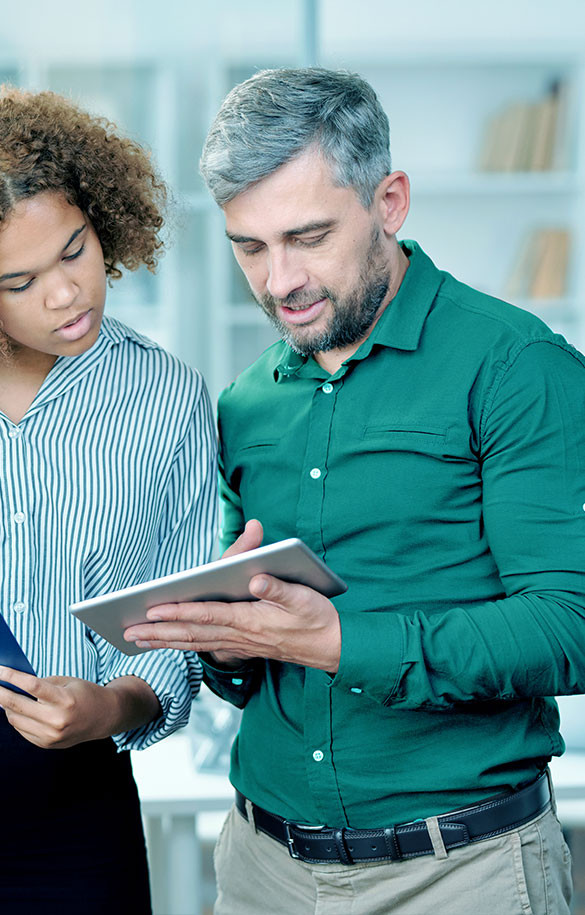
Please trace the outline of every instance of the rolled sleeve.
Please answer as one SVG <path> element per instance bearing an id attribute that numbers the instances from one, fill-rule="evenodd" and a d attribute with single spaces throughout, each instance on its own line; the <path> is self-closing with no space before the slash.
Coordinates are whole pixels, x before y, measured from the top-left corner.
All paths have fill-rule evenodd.
<path id="1" fill-rule="evenodd" d="M 161 707 L 161 714 L 155 719 L 136 729 L 112 736 L 119 749 L 145 749 L 188 723 L 193 698 L 199 691 L 202 678 L 201 664 L 195 652 L 183 652 L 167 650 L 145 652 L 140 655 L 131 657 L 120 654 L 108 664 L 107 672 L 98 681 L 104 686 L 116 679 L 129 676 L 135 676 L 145 681 L 157 697 Z"/>

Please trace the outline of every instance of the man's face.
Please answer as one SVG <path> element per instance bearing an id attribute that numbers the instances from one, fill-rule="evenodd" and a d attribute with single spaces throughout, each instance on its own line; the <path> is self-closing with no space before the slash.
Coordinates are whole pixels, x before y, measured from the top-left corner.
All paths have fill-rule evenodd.
<path id="1" fill-rule="evenodd" d="M 383 244 L 383 232 L 375 216 L 376 210 L 365 209 L 353 188 L 340 188 L 333 183 L 329 166 L 316 150 L 309 150 L 249 188 L 225 205 L 226 227 L 236 258 L 246 277 L 255 298 L 275 325 L 284 340 L 296 350 L 305 354 L 341 349 L 366 338 L 391 283 L 389 260 Z"/>
<path id="2" fill-rule="evenodd" d="M 70 204 L 61 193 L 44 192 L 17 203 L 0 229 L 0 329 L 7 336 L 14 355 L 45 361 L 61 355 L 74 356 L 83 353 L 95 343 L 99 332 L 105 303 L 106 281 L 104 262 L 100 242 L 90 222 L 78 208 Z"/>

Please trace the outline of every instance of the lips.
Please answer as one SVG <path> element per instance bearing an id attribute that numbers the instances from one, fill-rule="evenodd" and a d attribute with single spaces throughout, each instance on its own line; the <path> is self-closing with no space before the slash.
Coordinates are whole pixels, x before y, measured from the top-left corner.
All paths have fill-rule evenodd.
<path id="1" fill-rule="evenodd" d="M 71 342 L 78 340 L 85 336 L 91 328 L 92 322 L 92 308 L 78 314 L 75 318 L 71 318 L 57 329 L 55 333 L 66 341 Z"/>
<path id="2" fill-rule="evenodd" d="M 85 311 L 80 313 L 76 317 L 69 320 L 59 327 L 58 330 L 62 330 L 62 329 L 71 327 L 77 323 L 81 318 L 89 312 Z"/>
<path id="3" fill-rule="evenodd" d="M 301 325 L 310 323 L 316 319 L 321 313 L 325 306 L 327 300 L 324 298 L 306 305 L 298 305 L 290 307 L 280 304 L 279 309 L 282 319 L 286 322 L 292 324 Z"/>

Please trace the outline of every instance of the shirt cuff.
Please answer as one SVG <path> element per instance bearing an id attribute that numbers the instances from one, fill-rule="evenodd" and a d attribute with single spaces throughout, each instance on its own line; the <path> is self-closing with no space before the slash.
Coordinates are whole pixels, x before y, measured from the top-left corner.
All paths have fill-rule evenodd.
<path id="1" fill-rule="evenodd" d="M 402 673 L 404 653 L 404 635 L 399 615 L 386 612 L 339 612 L 342 645 L 339 669 L 331 682 L 331 686 L 355 693 L 363 693 L 372 699 L 382 704 L 389 704 L 397 692 Z"/>
<path id="2" fill-rule="evenodd" d="M 113 735 L 113 739 L 119 750 L 136 750 L 145 749 L 188 723 L 192 701 L 199 691 L 202 678 L 201 666 L 195 652 L 182 652 L 165 649 L 150 651 L 134 657 L 124 656 L 109 668 L 107 677 L 103 681 L 103 686 L 115 679 L 127 676 L 136 676 L 145 681 L 157 696 L 161 707 L 161 715 L 136 729 Z"/>
<path id="3" fill-rule="evenodd" d="M 246 703 L 247 699 L 254 688 L 258 667 L 258 661 L 246 661 L 237 669 L 224 667 L 211 660 L 211 655 L 202 652 L 199 656 L 202 664 L 204 680 L 206 684 L 214 693 L 238 708 L 242 708 Z"/>

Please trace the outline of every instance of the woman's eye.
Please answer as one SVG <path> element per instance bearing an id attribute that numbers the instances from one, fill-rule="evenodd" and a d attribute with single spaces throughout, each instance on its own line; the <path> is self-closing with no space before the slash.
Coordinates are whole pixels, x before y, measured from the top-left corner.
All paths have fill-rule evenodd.
<path id="1" fill-rule="evenodd" d="M 18 287 L 12 287 L 8 289 L 9 292 L 14 293 L 19 293 L 23 292 L 29 288 L 33 281 L 32 277 L 27 283 L 22 286 Z"/>
<path id="2" fill-rule="evenodd" d="M 85 244 L 83 244 L 78 251 L 70 255 L 64 257 L 63 260 L 68 261 L 74 260 L 75 259 L 79 257 L 83 252 L 85 248 Z"/>

